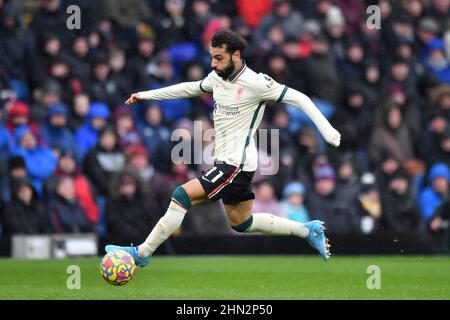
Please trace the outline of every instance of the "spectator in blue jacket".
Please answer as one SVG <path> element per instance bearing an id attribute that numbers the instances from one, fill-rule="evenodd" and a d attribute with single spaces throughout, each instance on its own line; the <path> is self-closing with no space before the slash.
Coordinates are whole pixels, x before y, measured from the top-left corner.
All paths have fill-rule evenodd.
<path id="1" fill-rule="evenodd" d="M 80 154 L 80 158 L 83 159 L 85 154 L 93 147 L 97 145 L 98 134 L 100 130 L 106 126 L 110 113 L 108 108 L 106 104 L 99 102 L 94 102 L 89 106 L 89 111 L 83 126 L 79 128 L 76 134 L 75 138 L 77 143 L 77 147 Z"/>
<path id="2" fill-rule="evenodd" d="M 292 182 L 285 187 L 283 191 L 283 199 L 281 205 L 287 215 L 287 218 L 296 221 L 303 223 L 307 222 L 310 220 L 308 211 L 304 204 L 304 200 L 305 188 L 303 184 L 299 182 Z"/>
<path id="3" fill-rule="evenodd" d="M 34 187 L 39 195 L 42 195 L 43 184 L 48 177 L 54 172 L 58 160 L 49 147 L 38 146 L 37 139 L 31 129 L 27 126 L 22 126 L 16 130 L 15 134 L 16 136 L 16 141 L 20 142 L 14 153 L 15 154 L 24 157 L 27 173 Z"/>
<path id="4" fill-rule="evenodd" d="M 150 153 L 153 154 L 161 144 L 169 140 L 171 132 L 164 122 L 163 114 L 161 109 L 159 105 L 155 103 L 151 103 L 146 110 L 144 124 L 140 127 L 140 132 L 142 132 L 144 143 Z"/>
<path id="5" fill-rule="evenodd" d="M 450 84 L 450 63 L 446 57 L 445 48 L 443 40 L 439 38 L 436 38 L 426 46 L 424 50 L 424 59 L 423 63 L 427 72 L 436 76 L 440 82 Z"/>
<path id="6" fill-rule="evenodd" d="M 13 140 L 8 130 L 0 122 L 0 160 L 7 160 L 10 156 L 13 150 L 13 144 L 14 146 Z"/>
<path id="7" fill-rule="evenodd" d="M 53 149 L 58 149 L 62 151 L 69 151 L 72 153 L 76 154 L 76 143 L 74 135 L 68 127 L 67 124 L 68 114 L 68 110 L 66 106 L 62 103 L 58 103 L 53 105 L 48 109 L 47 120 L 45 124 L 41 128 L 41 133 L 48 146 Z"/>
<path id="8" fill-rule="evenodd" d="M 418 200 L 422 215 L 425 221 L 428 221 L 433 215 L 436 209 L 450 197 L 449 191 L 450 171 L 448 166 L 443 163 L 435 163 L 431 168 L 428 176 L 428 180 L 429 184 L 420 194 Z"/>

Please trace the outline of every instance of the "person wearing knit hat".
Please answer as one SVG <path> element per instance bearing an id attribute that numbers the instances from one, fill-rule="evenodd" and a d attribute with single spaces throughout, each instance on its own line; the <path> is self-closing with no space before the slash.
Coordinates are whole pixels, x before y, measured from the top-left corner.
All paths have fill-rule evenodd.
<path id="1" fill-rule="evenodd" d="M 76 141 L 74 135 L 67 125 L 68 117 L 68 110 L 66 106 L 62 103 L 57 103 L 50 106 L 48 109 L 46 122 L 41 126 L 41 130 L 42 136 L 49 147 L 61 151 L 70 151 L 76 154 Z"/>
<path id="2" fill-rule="evenodd" d="M 450 63 L 447 59 L 445 52 L 445 48 L 444 41 L 440 38 L 435 37 L 431 42 L 429 42 L 426 46 L 424 50 L 423 59 L 423 63 L 426 71 L 436 76 L 440 82 L 446 84 L 450 84 Z"/>
<path id="3" fill-rule="evenodd" d="M 321 165 L 316 168 L 313 171 L 314 178 L 316 182 L 323 180 L 326 180 L 335 181 L 335 177 L 336 178 L 334 169 L 329 165 Z"/>
<path id="4" fill-rule="evenodd" d="M 357 213 L 356 200 L 354 195 L 342 193 L 336 186 L 336 176 L 334 168 L 329 164 L 324 163 L 313 168 L 313 189 L 308 193 L 306 202 L 309 214 L 312 219 L 327 220 L 327 230 L 334 234 L 350 234 L 359 231 L 359 219 Z"/>
<path id="5" fill-rule="evenodd" d="M 281 203 L 281 206 L 286 214 L 288 219 L 304 223 L 310 220 L 308 211 L 304 204 L 305 187 L 302 183 L 298 182 L 291 182 L 284 188 L 283 193 L 283 199 Z"/>
<path id="6" fill-rule="evenodd" d="M 39 195 L 42 194 L 43 188 L 43 184 L 48 177 L 53 173 L 56 167 L 57 161 L 56 157 L 48 147 L 39 146 L 36 137 L 29 126 L 22 126 L 17 129 L 15 134 L 18 145 L 15 150 L 14 155 L 22 156 L 24 158 L 27 171 L 33 185 Z"/>
<path id="7" fill-rule="evenodd" d="M 108 107 L 105 103 L 99 102 L 92 102 L 89 107 L 89 110 L 84 122 L 83 126 L 78 129 L 75 135 L 78 150 L 80 153 L 81 160 L 89 150 L 97 144 L 98 135 L 99 131 L 107 125 L 107 121 L 110 116 L 110 112 Z"/>

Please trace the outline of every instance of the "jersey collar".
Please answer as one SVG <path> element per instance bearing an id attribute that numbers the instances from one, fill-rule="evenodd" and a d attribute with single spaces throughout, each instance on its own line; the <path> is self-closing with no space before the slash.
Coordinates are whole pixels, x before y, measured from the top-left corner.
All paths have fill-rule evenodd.
<path id="1" fill-rule="evenodd" d="M 245 61 L 243 59 L 242 61 L 242 66 L 234 73 L 227 79 L 228 81 L 233 82 L 237 80 L 241 74 L 245 71 L 246 67 Z"/>

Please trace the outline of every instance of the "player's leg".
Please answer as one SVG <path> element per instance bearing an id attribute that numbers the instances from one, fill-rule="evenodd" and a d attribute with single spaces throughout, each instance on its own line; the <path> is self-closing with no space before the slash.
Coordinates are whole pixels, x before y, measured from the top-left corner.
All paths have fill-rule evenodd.
<path id="1" fill-rule="evenodd" d="M 136 264 L 142 267 L 147 265 L 153 252 L 179 228 L 188 209 L 194 205 L 201 203 L 207 199 L 205 191 L 197 178 L 196 178 L 176 188 L 172 195 L 171 201 L 165 214 L 157 223 L 145 241 L 140 245 L 136 247 L 129 247 L 107 246 L 105 249 L 107 252 L 118 249 L 127 251 L 136 259 Z"/>
<path id="2" fill-rule="evenodd" d="M 165 214 L 158 222 L 146 240 L 138 247 L 139 257 L 147 257 L 153 253 L 166 239 L 180 227 L 187 211 L 190 208 L 194 205 L 201 203 L 207 199 L 205 193 L 205 192 L 198 179 L 196 178 L 176 188 L 172 195 L 171 201 Z"/>
<path id="3" fill-rule="evenodd" d="M 306 238 L 309 244 L 318 250 L 325 261 L 330 257 L 328 240 L 324 233 L 323 222 L 319 221 L 313 221 L 303 224 L 295 221 L 280 217 L 267 213 L 256 213 L 252 214 L 252 204 L 253 200 L 249 200 L 234 204 L 224 204 L 230 226 L 236 231 L 246 233 L 261 233 L 267 235 L 288 235 Z"/>
<path id="4" fill-rule="evenodd" d="M 306 238 L 309 233 L 309 229 L 304 224 L 291 220 L 283 218 L 267 213 L 258 213 L 252 214 L 252 207 L 253 199 L 235 204 L 224 204 L 230 226 L 235 230 L 239 232 L 260 233 L 271 235 L 291 235 Z"/>

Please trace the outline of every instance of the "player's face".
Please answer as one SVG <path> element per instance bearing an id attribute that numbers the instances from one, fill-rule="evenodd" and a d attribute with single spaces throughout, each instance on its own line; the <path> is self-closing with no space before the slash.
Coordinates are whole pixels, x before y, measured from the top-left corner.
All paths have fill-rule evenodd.
<path id="1" fill-rule="evenodd" d="M 225 80 L 233 73 L 235 69 L 235 65 L 233 59 L 236 59 L 238 53 L 231 54 L 227 52 L 225 46 L 220 47 L 210 47 L 210 54 L 212 59 L 211 62 L 211 67 L 221 78 Z"/>

